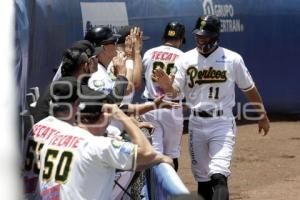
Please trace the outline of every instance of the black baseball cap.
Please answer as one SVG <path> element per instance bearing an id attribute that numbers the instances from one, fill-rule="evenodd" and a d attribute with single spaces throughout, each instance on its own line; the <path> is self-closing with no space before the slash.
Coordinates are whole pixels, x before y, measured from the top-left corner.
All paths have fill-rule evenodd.
<path id="1" fill-rule="evenodd" d="M 76 78 L 71 76 L 65 76 L 67 77 L 63 77 L 58 80 L 51 83 L 50 88 L 50 93 L 51 99 L 53 103 L 71 103 L 75 102 L 78 98 L 78 90 L 77 92 L 78 86 L 78 82 Z"/>
<path id="2" fill-rule="evenodd" d="M 91 56 L 98 55 L 100 52 L 101 48 L 99 47 L 95 47 L 90 41 L 86 40 L 79 40 L 72 44 L 72 47 L 71 45 L 70 50 L 76 50 L 74 51 L 78 50 L 81 54 L 83 52 L 87 54 L 88 58 L 93 57 Z"/>
<path id="3" fill-rule="evenodd" d="M 78 99 L 79 101 L 79 105 L 78 107 L 81 113 L 89 114 L 90 113 L 98 113 L 102 112 L 102 105 L 110 102 L 109 96 L 108 96 L 105 94 L 98 91 L 95 91 L 89 88 L 85 85 L 84 84 L 81 88 L 82 94 Z"/>
<path id="4" fill-rule="evenodd" d="M 116 43 L 120 37 L 120 35 L 113 32 L 111 28 L 107 26 L 96 26 L 87 31 L 87 32 L 85 36 L 85 40 L 87 40 L 94 44 L 95 46 L 99 46 L 114 43 Z"/>

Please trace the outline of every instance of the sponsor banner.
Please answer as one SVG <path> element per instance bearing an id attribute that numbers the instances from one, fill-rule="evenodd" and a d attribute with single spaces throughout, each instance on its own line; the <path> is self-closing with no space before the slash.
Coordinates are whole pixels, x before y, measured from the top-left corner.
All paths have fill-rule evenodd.
<path id="1" fill-rule="evenodd" d="M 235 9 L 234 5 L 229 2 L 231 1 L 221 1 L 224 3 L 217 3 L 217 1 L 209 0 L 204 0 L 202 4 L 203 9 L 203 13 L 206 15 L 215 15 L 219 17 L 221 22 L 221 32 L 243 32 L 244 30 L 244 25 L 241 21 L 235 14 Z"/>
<path id="2" fill-rule="evenodd" d="M 128 25 L 138 25 L 150 39 L 144 42 L 143 52 L 153 47 L 161 44 L 161 39 L 165 25 L 170 21 L 176 20 L 186 24 L 186 43 L 183 47 L 183 52 L 196 47 L 192 31 L 198 17 L 203 14 L 215 14 L 221 19 L 221 27 L 220 45 L 241 54 L 264 100 L 268 112 L 295 113 L 300 113 L 300 95 L 294 91 L 299 91 L 299 84 L 294 84 L 293 80 L 298 80 L 299 68 L 296 67 L 298 63 L 298 52 L 294 49 L 298 49 L 300 30 L 300 19 L 300 13 L 299 9 L 300 1 L 294 0 L 276 0 L 270 1 L 248 0 L 241 1 L 233 0 L 183 0 L 179 1 L 155 0 L 146 1 L 142 0 L 120 0 L 116 2 L 104 0 L 65 0 L 63 1 L 37 1 L 27 4 L 29 12 L 28 21 L 30 33 L 28 56 L 22 50 L 27 48 L 25 41 L 26 37 L 22 36 L 17 45 L 21 45 L 16 53 L 18 60 L 17 70 L 19 87 L 24 101 L 24 96 L 21 92 L 26 88 L 38 86 L 42 92 L 54 76 L 53 69 L 59 65 L 64 50 L 76 40 L 82 39 L 87 28 L 97 25 L 110 25 L 114 29 L 120 26 Z M 243 97 L 237 93 L 237 101 L 243 101 Z M 140 101 L 140 94 L 135 95 L 135 101 Z M 27 85 L 23 84 L 23 80 L 27 80 Z M 23 18 L 17 18 L 21 23 Z M 285 91 L 282 96 L 279 91 Z M 28 62 L 28 70 L 25 68 Z M 28 73 L 28 77 L 24 76 Z"/>
<path id="3" fill-rule="evenodd" d="M 81 9 L 83 29 L 83 33 L 84 33 L 89 29 L 93 27 L 98 25 L 119 26 L 123 26 L 128 25 L 128 18 L 126 6 L 125 2 L 92 2 L 94 3 L 88 2 L 81 2 L 80 5 Z"/>

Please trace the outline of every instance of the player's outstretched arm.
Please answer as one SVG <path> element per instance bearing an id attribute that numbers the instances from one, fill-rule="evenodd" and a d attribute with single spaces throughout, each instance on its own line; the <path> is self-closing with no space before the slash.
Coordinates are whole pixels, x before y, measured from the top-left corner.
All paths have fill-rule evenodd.
<path id="1" fill-rule="evenodd" d="M 267 113 L 264 107 L 262 99 L 256 87 L 255 87 L 250 90 L 245 92 L 244 93 L 248 101 L 252 103 L 253 107 L 255 108 L 257 113 L 259 114 L 260 118 L 258 122 L 259 134 L 263 129 L 264 133 L 263 135 L 267 135 L 269 131 L 270 127 L 270 123 L 268 118 Z"/>
<path id="2" fill-rule="evenodd" d="M 150 166 L 149 164 L 147 165 L 143 165 L 142 162 L 139 166 L 138 165 L 136 169 L 137 171 L 141 171 L 143 170 L 151 167 L 160 163 L 166 163 L 170 165 L 174 168 L 174 166 L 173 159 L 172 159 L 169 157 L 165 155 L 157 153 Z"/>
<path id="3" fill-rule="evenodd" d="M 155 98 L 153 102 L 141 104 L 128 104 L 128 114 L 139 115 L 141 115 L 152 110 L 159 109 L 163 109 L 163 108 L 167 109 L 178 108 L 180 107 L 180 104 L 172 102 L 165 101 L 163 100 L 164 96 L 165 95 Z"/>
<path id="4" fill-rule="evenodd" d="M 126 95 L 130 94 L 133 90 L 133 72 L 134 66 L 133 55 L 133 44 L 132 39 L 130 35 L 128 35 L 125 39 L 125 49 L 124 47 L 125 54 L 127 58 L 125 62 L 126 73 L 126 77 L 127 77 L 129 83 L 126 90 Z"/>
<path id="5" fill-rule="evenodd" d="M 140 170 L 150 167 L 155 164 L 162 162 L 166 162 L 168 159 L 163 156 L 163 158 L 157 154 L 153 147 L 152 147 L 150 143 L 139 127 L 135 125 L 135 124 L 123 111 L 119 109 L 117 105 L 107 104 L 105 104 L 102 109 L 107 111 L 111 114 L 113 118 L 120 121 L 124 126 L 124 127 L 130 138 L 132 143 L 136 144 L 138 146 L 137 155 L 137 169 Z"/>
<path id="6" fill-rule="evenodd" d="M 179 94 L 179 89 L 175 86 L 173 84 L 174 76 L 168 76 L 163 69 L 159 68 L 153 71 L 155 72 L 153 73 L 154 77 L 159 85 L 165 92 L 167 95 L 168 96 L 174 98 L 178 96 Z"/>
<path id="7" fill-rule="evenodd" d="M 134 45 L 133 52 L 134 63 L 133 80 L 133 84 L 135 88 L 135 90 L 139 90 L 141 88 L 142 82 L 142 59 L 141 52 L 143 44 L 143 39 L 142 41 L 143 33 L 139 27 L 133 27 L 130 34 L 132 36 Z"/>
<path id="8" fill-rule="evenodd" d="M 127 70 L 126 76 L 129 82 L 126 92 L 126 96 L 132 92 L 141 88 L 142 76 L 142 59 L 141 55 L 142 41 L 142 32 L 141 32 L 139 27 L 133 27 L 130 31 L 130 35 L 127 36 L 125 40 L 125 54 L 127 58 L 126 62 L 126 66 Z"/>

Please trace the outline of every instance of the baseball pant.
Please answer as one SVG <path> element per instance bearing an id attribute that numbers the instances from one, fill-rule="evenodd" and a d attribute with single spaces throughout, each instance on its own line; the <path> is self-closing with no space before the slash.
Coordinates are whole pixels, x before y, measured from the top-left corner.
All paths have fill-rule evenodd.
<path id="1" fill-rule="evenodd" d="M 189 123 L 189 145 L 192 164 L 192 170 L 196 181 L 201 182 L 205 182 L 210 180 L 210 175 L 218 173 L 222 174 L 227 178 L 230 174 L 230 163 L 232 158 L 234 143 L 235 145 L 236 126 L 235 121 L 233 117 L 218 117 L 204 118 L 192 116 L 191 115 Z"/>
<path id="2" fill-rule="evenodd" d="M 155 129 L 152 135 L 152 144 L 155 150 L 159 152 L 172 158 L 178 158 L 180 155 L 180 147 L 182 135 L 183 127 L 183 120 L 182 107 L 177 109 L 160 109 L 151 111 L 144 114 L 143 117 L 145 121 L 152 123 Z"/>

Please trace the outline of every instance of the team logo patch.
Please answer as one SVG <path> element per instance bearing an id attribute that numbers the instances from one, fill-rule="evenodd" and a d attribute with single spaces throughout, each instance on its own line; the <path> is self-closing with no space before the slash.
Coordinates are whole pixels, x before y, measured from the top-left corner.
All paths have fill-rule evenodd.
<path id="1" fill-rule="evenodd" d="M 224 55 L 218 60 L 215 61 L 218 63 L 232 63 L 232 61 L 230 60 L 225 60 L 228 58 Z"/>
<path id="2" fill-rule="evenodd" d="M 205 27 L 206 23 L 206 21 L 201 21 L 200 26 L 201 30 L 202 29 Z"/>
<path id="3" fill-rule="evenodd" d="M 168 32 L 168 36 L 172 37 L 175 36 L 176 32 L 173 30 L 169 30 Z"/>
<path id="4" fill-rule="evenodd" d="M 116 140 L 111 140 L 111 143 L 113 147 L 119 149 L 124 142 Z"/>
<path id="5" fill-rule="evenodd" d="M 122 153 L 130 155 L 132 153 L 133 147 L 133 146 L 128 143 L 124 143 L 121 145 L 120 152 Z"/>
<path id="6" fill-rule="evenodd" d="M 94 80 L 93 83 L 94 87 L 99 88 L 104 87 L 105 84 L 104 81 L 100 80 Z"/>

